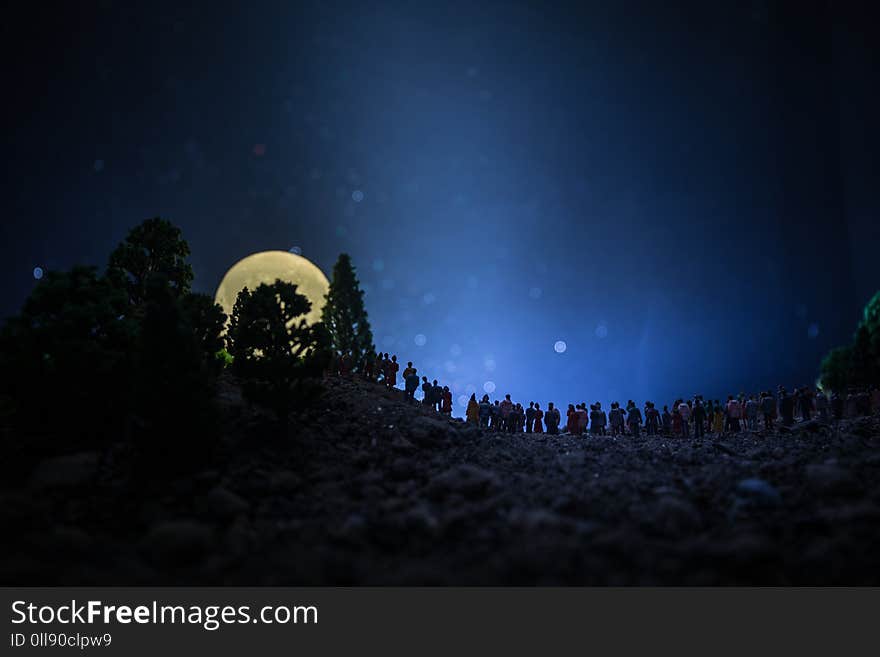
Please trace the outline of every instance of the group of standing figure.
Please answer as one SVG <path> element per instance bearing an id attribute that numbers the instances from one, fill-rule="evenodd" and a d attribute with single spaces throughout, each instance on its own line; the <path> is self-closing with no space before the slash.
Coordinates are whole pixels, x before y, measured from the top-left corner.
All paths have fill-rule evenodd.
<path id="1" fill-rule="evenodd" d="M 472 394 L 467 406 L 466 415 L 466 420 L 489 430 L 513 433 L 519 432 L 534 433 L 543 433 L 546 425 L 546 432 L 550 434 L 558 434 L 561 418 L 559 411 L 552 402 L 548 403 L 546 411 L 542 410 L 539 403 L 531 402 L 526 409 L 522 404 L 512 402 L 509 394 L 502 400 L 491 403 L 487 394 L 477 403 L 476 395 Z"/>
<path id="2" fill-rule="evenodd" d="M 708 434 L 719 435 L 747 430 L 756 432 L 760 427 L 771 431 L 779 422 L 784 426 L 792 426 L 798 417 L 805 422 L 816 417 L 823 421 L 838 420 L 844 417 L 880 413 L 880 388 L 852 390 L 845 396 L 834 393 L 829 396 L 819 388 L 800 387 L 790 393 L 780 385 L 775 396 L 769 390 L 758 394 L 729 396 L 723 404 L 720 400 L 705 400 L 702 395 L 695 395 L 691 400 L 678 399 L 670 406 L 664 405 L 661 412 L 652 401 L 647 401 L 641 409 L 630 399 L 624 407 L 614 401 L 606 413 L 599 401 L 589 406 L 585 403 L 568 405 L 563 432 L 573 435 L 623 435 L 640 436 L 644 427 L 644 434 L 701 438 Z M 466 420 L 495 431 L 537 433 L 543 432 L 542 418 L 548 433 L 560 433 L 560 413 L 551 402 L 546 412 L 541 411 L 539 403 L 531 402 L 525 410 L 521 404 L 512 402 L 508 394 L 503 401 L 491 403 L 487 394 L 479 404 L 473 394 L 466 411 Z"/>
<path id="3" fill-rule="evenodd" d="M 408 362 L 401 375 L 404 386 L 404 392 L 407 399 L 415 402 L 415 393 L 420 387 L 423 393 L 421 403 L 432 408 L 442 414 L 451 417 L 453 408 L 452 393 L 448 386 L 440 386 L 437 380 L 429 381 L 426 376 L 420 377 L 412 362 Z M 367 358 L 362 370 L 365 378 L 372 381 L 380 380 L 388 389 L 397 388 L 397 375 L 400 370 L 400 366 L 395 355 L 380 352 L 373 358 Z M 347 374 L 340 370 L 339 374 Z"/>
<path id="4" fill-rule="evenodd" d="M 615 401 L 606 412 L 598 401 L 593 404 L 568 404 L 564 426 L 559 409 L 550 401 L 544 411 L 538 402 L 530 402 L 528 407 L 513 402 L 509 393 L 501 400 L 490 401 L 488 393 L 478 401 L 475 394 L 471 394 L 465 413 L 466 421 L 492 431 L 511 433 L 536 433 L 584 435 L 641 435 L 643 425 L 646 434 L 700 438 L 708 434 L 736 433 L 743 430 L 773 429 L 778 422 L 787 427 L 793 425 L 798 417 L 804 422 L 816 417 L 824 421 L 880 412 L 880 388 L 851 389 L 845 394 L 826 394 L 821 388 L 799 387 L 790 392 L 780 385 L 775 395 L 769 391 L 753 394 L 729 395 L 724 403 L 697 395 L 688 400 L 678 399 L 658 410 L 653 402 L 647 400 L 641 410 L 632 399 L 624 407 Z M 405 397 L 415 403 L 415 392 L 421 388 L 423 395 L 422 404 L 450 417 L 453 410 L 453 395 L 449 388 L 418 374 L 412 362 L 408 362 L 402 373 Z M 396 387 L 400 366 L 395 355 L 380 352 L 373 358 L 368 358 L 361 371 L 368 380 L 381 382 L 390 389 Z M 338 372 L 346 376 L 351 370 L 344 357 L 338 361 Z"/>

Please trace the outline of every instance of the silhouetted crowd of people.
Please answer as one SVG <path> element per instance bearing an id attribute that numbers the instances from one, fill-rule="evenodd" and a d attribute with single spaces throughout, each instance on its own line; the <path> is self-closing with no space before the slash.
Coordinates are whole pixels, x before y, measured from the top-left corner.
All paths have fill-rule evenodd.
<path id="1" fill-rule="evenodd" d="M 606 413 L 601 402 L 568 404 L 564 420 L 559 409 L 550 401 L 543 410 L 539 402 L 529 402 L 528 406 L 513 401 L 508 393 L 503 399 L 491 401 L 488 393 L 478 400 L 474 392 L 466 405 L 465 420 L 493 432 L 587 435 L 656 435 L 689 437 L 774 429 L 779 424 L 786 427 L 816 418 L 825 422 L 851 417 L 880 413 L 880 387 L 852 388 L 845 394 L 827 393 L 820 388 L 799 387 L 789 391 L 781 384 L 774 393 L 768 390 L 760 393 L 729 395 L 725 401 L 708 399 L 698 394 L 689 399 L 678 399 L 659 410 L 653 401 L 646 401 L 641 408 L 631 399 L 623 406 L 617 401 L 611 403 Z M 406 399 L 419 404 L 415 397 L 417 390 L 423 391 L 420 403 L 450 418 L 453 410 L 453 396 L 449 387 L 421 375 L 409 361 L 401 374 Z M 381 382 L 389 388 L 396 388 L 400 366 L 395 355 L 380 352 L 362 367 L 362 374 L 368 380 Z M 338 361 L 338 374 L 349 376 L 352 370 L 344 358 Z"/>

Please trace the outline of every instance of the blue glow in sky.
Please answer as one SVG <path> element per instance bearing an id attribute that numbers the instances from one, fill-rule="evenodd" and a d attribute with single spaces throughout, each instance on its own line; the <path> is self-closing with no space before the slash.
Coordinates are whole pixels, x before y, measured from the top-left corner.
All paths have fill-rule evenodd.
<path id="1" fill-rule="evenodd" d="M 208 11 L 194 6 L 136 7 L 126 2 L 67 8 L 22 36 L 17 57 L 31 66 L 9 80 L 22 119 L 5 139 L 20 182 L 5 191 L 4 256 L 4 313 L 14 312 L 34 284 L 34 261 L 51 270 L 79 262 L 100 264 L 132 225 L 158 214 L 180 225 L 191 245 L 196 289 L 212 292 L 226 268 L 250 252 L 294 246 L 329 274 L 338 252 L 350 252 L 363 283 L 377 346 L 451 386 L 455 400 L 481 390 L 527 402 L 664 399 L 701 392 L 710 395 L 813 381 L 819 358 L 830 346 L 848 340 L 859 313 L 880 279 L 870 245 L 880 242 L 877 197 L 878 107 L 870 22 L 856 10 L 758 2 L 707 3 L 276 3 Z M 63 67 L 45 54 L 47 42 L 67 44 L 70 55 Z"/>

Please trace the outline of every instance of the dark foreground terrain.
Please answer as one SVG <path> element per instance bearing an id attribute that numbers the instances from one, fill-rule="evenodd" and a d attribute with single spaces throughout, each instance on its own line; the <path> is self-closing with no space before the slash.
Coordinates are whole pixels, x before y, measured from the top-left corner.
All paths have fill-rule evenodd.
<path id="1" fill-rule="evenodd" d="M 0 525 L 5 536 L 0 557 L 0 581 L 6 584 L 485 584 L 880 584 L 880 419 L 851 419 L 832 427 L 813 422 L 778 433 L 750 433 L 699 440 L 492 434 L 438 417 L 375 385 L 334 381 L 320 403 L 283 430 L 260 411 L 242 403 L 236 386 L 226 383 L 221 390 L 225 433 L 219 452 L 193 475 L 133 483 L 127 449 L 120 446 L 106 453 L 84 452 L 41 460 L 0 484 Z"/>

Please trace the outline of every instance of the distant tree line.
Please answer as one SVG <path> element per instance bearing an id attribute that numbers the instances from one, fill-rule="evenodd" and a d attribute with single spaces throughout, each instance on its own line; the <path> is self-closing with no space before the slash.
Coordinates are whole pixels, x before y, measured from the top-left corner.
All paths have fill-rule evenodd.
<path id="1" fill-rule="evenodd" d="M 863 316 L 857 327 L 850 344 L 834 348 L 826 355 L 821 364 L 821 382 L 824 387 L 840 393 L 852 386 L 861 387 L 880 383 L 880 292 L 877 292 L 864 308 Z"/>
<path id="2" fill-rule="evenodd" d="M 324 322 L 308 325 L 305 320 L 312 303 L 293 284 L 281 281 L 240 291 L 230 319 L 209 295 L 192 292 L 193 269 L 188 261 L 190 250 L 179 229 L 167 220 L 152 218 L 135 227 L 111 254 L 103 275 L 95 267 L 77 266 L 68 271 L 50 271 L 37 283 L 18 314 L 6 320 L 0 330 L 0 420 L 6 433 L 40 442 L 51 452 L 108 446 L 113 441 L 128 440 L 148 467 L 185 468 L 206 457 L 219 435 L 216 386 L 224 370 L 240 382 L 246 399 L 271 409 L 283 423 L 296 405 L 306 403 L 320 392 L 320 379 L 334 355 L 372 352 L 372 338 L 358 283 L 348 255 L 339 256 L 324 313 Z"/>

